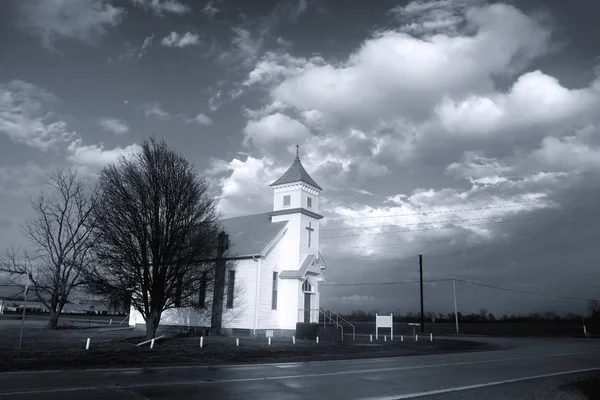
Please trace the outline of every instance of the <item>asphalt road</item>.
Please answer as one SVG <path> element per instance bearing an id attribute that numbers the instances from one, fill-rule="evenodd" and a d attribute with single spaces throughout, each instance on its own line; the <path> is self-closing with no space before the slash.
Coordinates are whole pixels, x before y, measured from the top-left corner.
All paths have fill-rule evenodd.
<path id="1" fill-rule="evenodd" d="M 339 361 L 208 367 L 182 367 L 147 369 L 122 369 L 87 371 L 15 373 L 0 374 L 0 399 L 141 399 L 289 399 L 397 399 L 424 396 L 428 399 L 536 399 L 554 399 L 546 394 L 536 397 L 536 391 L 554 393 L 552 388 L 559 382 L 600 369 L 600 341 L 588 339 L 473 338 L 510 347 L 495 351 L 444 355 Z M 556 399 L 583 399 L 575 395 Z"/>

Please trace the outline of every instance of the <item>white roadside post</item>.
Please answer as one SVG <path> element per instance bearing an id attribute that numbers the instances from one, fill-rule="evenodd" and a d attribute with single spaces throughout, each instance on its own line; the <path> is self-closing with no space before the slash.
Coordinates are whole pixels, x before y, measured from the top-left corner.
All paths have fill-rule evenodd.
<path id="1" fill-rule="evenodd" d="M 387 342 L 387 335 L 384 335 L 384 342 Z"/>
<path id="2" fill-rule="evenodd" d="M 296 340 L 295 336 L 292 336 L 292 342 L 295 346 Z"/>
<path id="3" fill-rule="evenodd" d="M 316 336 L 316 344 L 320 343 L 319 342 L 319 338 L 320 337 Z"/>
<path id="4" fill-rule="evenodd" d="M 89 350 L 90 346 L 90 338 L 87 338 L 86 345 L 86 350 Z"/>
<path id="5" fill-rule="evenodd" d="M 200 348 L 203 348 L 203 336 L 201 336 L 200 339 Z"/>
<path id="6" fill-rule="evenodd" d="M 268 337 L 268 344 L 270 347 L 271 343 L 271 337 Z"/>
<path id="7" fill-rule="evenodd" d="M 239 338 L 236 338 L 236 347 L 239 347 Z"/>
<path id="8" fill-rule="evenodd" d="M 415 342 L 419 341 L 418 340 L 418 334 L 416 334 L 415 337 Z"/>
<path id="9" fill-rule="evenodd" d="M 403 342 L 404 341 L 403 336 L 402 334 L 401 336 L 401 342 Z"/>
<path id="10" fill-rule="evenodd" d="M 150 349 L 153 349 L 155 341 L 154 337 L 151 341 L 150 345 Z"/>
<path id="11" fill-rule="evenodd" d="M 434 334 L 430 333 L 430 341 L 433 341 L 433 335 Z"/>
<path id="12" fill-rule="evenodd" d="M 391 331 L 391 339 L 393 342 L 393 334 L 394 330 L 393 325 L 394 321 L 393 323 L 393 314 L 390 314 L 391 326 L 390 325 Z"/>
<path id="13" fill-rule="evenodd" d="M 370 338 L 370 342 L 373 342 L 373 336 L 371 333 Z"/>

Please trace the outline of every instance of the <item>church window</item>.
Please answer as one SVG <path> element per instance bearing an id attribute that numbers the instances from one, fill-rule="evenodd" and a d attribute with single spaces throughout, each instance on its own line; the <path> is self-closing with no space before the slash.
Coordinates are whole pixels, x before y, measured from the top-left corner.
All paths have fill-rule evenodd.
<path id="1" fill-rule="evenodd" d="M 290 206 L 291 202 L 291 197 L 290 195 L 286 195 L 284 196 L 283 197 L 283 206 Z"/>
<path id="2" fill-rule="evenodd" d="M 202 274 L 200 283 L 199 294 L 199 308 L 203 309 L 204 307 L 205 309 L 206 290 L 207 282 L 207 273 L 205 270 Z"/>
<path id="3" fill-rule="evenodd" d="M 306 279 L 303 284 L 302 289 L 305 292 L 311 293 L 312 291 L 312 286 L 309 280 L 307 279 Z"/>
<path id="4" fill-rule="evenodd" d="M 272 286 L 273 284 L 272 295 L 272 310 L 277 310 L 278 290 L 278 272 L 273 272 L 273 279 Z"/>
<path id="5" fill-rule="evenodd" d="M 312 208 L 312 199 L 311 197 L 307 197 L 307 206 L 308 208 Z"/>
<path id="6" fill-rule="evenodd" d="M 234 298 L 235 276 L 235 272 L 234 270 L 230 270 L 228 275 L 227 286 L 227 300 L 226 307 L 231 310 L 234 306 Z"/>

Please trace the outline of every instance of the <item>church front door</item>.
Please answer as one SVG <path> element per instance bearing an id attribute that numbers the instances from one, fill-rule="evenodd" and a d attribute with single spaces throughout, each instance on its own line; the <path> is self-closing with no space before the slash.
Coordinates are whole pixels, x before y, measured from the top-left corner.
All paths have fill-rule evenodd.
<path id="1" fill-rule="evenodd" d="M 309 293 L 305 293 L 304 296 L 304 323 L 310 323 L 311 321 L 311 317 L 310 319 L 311 313 L 311 294 Z"/>

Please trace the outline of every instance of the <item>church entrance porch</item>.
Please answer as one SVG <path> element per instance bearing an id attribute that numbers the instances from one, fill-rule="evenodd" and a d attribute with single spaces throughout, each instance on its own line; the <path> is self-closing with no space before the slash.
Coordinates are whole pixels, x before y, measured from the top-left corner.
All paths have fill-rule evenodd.
<path id="1" fill-rule="evenodd" d="M 304 293 L 304 323 L 310 323 L 311 321 L 311 294 L 309 293 Z"/>

